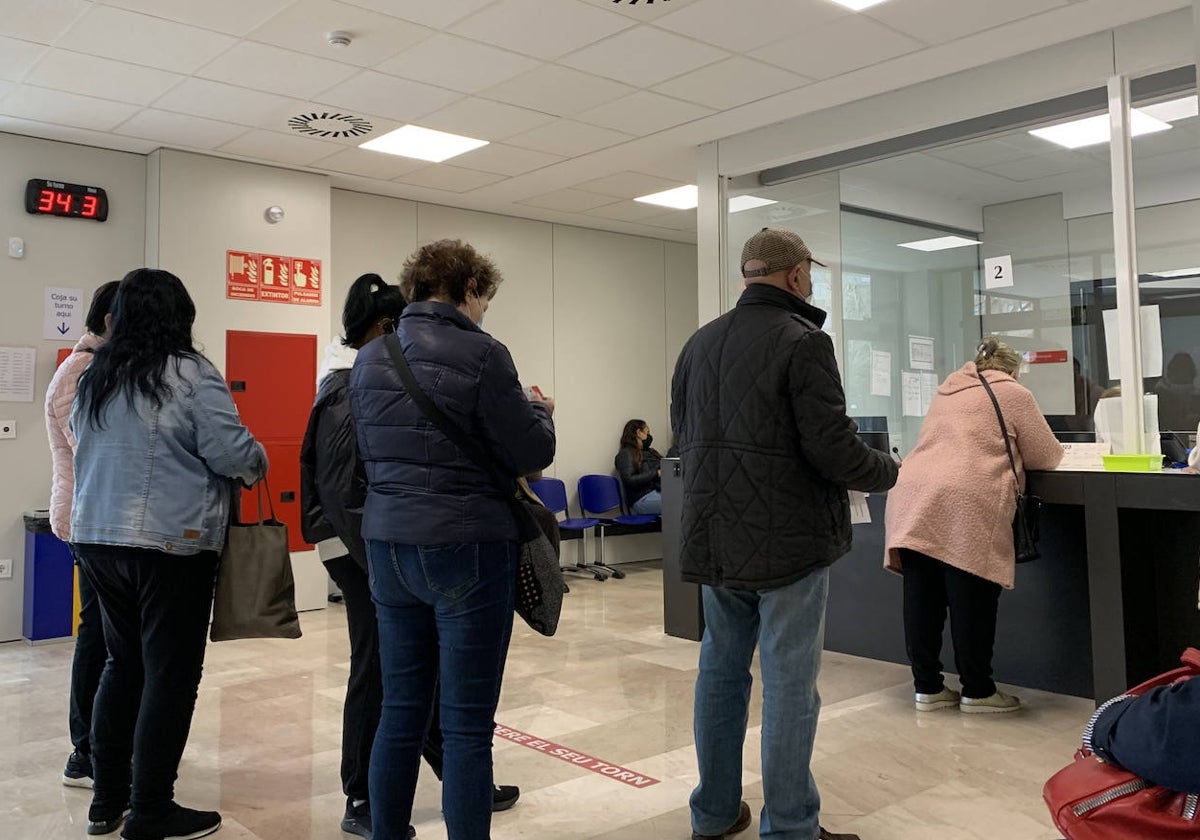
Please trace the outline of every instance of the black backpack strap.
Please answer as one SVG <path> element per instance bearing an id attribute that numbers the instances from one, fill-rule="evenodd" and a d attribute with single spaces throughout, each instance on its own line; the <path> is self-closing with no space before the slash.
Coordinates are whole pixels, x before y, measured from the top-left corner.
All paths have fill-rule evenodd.
<path id="1" fill-rule="evenodd" d="M 1019 477 L 1015 468 L 1015 461 L 1004 418 L 1000 407 L 993 391 L 982 371 L 977 371 L 978 376 L 994 407 L 997 416 L 1004 441 L 1010 465 L 1014 479 L 1017 483 L 1018 493 L 1020 489 Z"/>
<path id="2" fill-rule="evenodd" d="M 540 532 L 518 498 L 515 479 L 506 478 L 496 459 L 445 415 L 420 387 L 406 359 L 398 336 L 393 332 L 384 335 L 383 340 L 394 365 L 407 392 L 427 419 L 465 454 L 477 466 L 487 473 L 512 510 L 524 541 Z"/>

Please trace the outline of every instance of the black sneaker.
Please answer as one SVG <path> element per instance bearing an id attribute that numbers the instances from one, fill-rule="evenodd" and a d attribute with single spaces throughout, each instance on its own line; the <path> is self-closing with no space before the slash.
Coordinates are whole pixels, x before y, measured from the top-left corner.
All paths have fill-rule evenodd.
<path id="1" fill-rule="evenodd" d="M 365 802 L 358 806 L 354 806 L 352 799 L 348 799 L 345 814 L 341 824 L 341 831 L 363 837 L 371 840 L 373 833 L 370 809 L 369 803 Z M 410 840 L 416 837 L 415 827 L 409 825 L 407 835 Z"/>
<path id="2" fill-rule="evenodd" d="M 173 803 L 165 814 L 155 817 L 145 817 L 135 813 L 127 819 L 121 835 L 122 840 L 194 840 L 215 833 L 221 826 L 221 817 L 219 813 L 188 809 Z"/>
<path id="3" fill-rule="evenodd" d="M 105 814 L 93 807 L 89 809 L 87 835 L 98 836 L 112 834 L 120 828 L 130 813 L 128 805 L 115 814 Z"/>
<path id="4" fill-rule="evenodd" d="M 90 755 L 84 755 L 75 750 L 69 755 L 63 774 L 62 781 L 65 786 L 90 789 L 94 788 L 93 769 Z"/>
<path id="5" fill-rule="evenodd" d="M 495 785 L 494 789 L 492 811 L 497 812 L 506 811 L 515 805 L 520 796 L 520 790 L 517 786 Z"/>

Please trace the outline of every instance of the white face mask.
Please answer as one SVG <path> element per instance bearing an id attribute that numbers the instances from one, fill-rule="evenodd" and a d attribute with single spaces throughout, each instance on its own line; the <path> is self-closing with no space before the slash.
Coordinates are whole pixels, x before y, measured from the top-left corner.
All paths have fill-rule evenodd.
<path id="1" fill-rule="evenodd" d="M 481 298 L 477 295 L 474 296 L 480 307 L 480 313 L 478 318 L 475 322 L 476 326 L 482 329 L 484 321 L 485 311 L 486 311 Z"/>

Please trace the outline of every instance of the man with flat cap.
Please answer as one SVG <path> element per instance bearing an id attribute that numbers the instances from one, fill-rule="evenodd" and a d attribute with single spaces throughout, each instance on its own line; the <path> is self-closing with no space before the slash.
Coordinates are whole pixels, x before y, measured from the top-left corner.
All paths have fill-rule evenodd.
<path id="1" fill-rule="evenodd" d="M 829 566 L 851 548 L 851 528 L 847 490 L 884 491 L 895 484 L 898 468 L 891 458 L 863 444 L 847 411 L 831 338 L 820 330 L 827 313 L 811 305 L 813 254 L 801 238 L 791 231 L 764 228 L 745 243 L 740 264 L 746 288 L 734 309 L 695 332 L 682 351 L 673 376 L 671 420 L 681 451 L 683 482 L 681 560 L 683 579 L 701 584 L 705 623 L 695 695 L 694 733 L 701 781 L 690 797 L 692 840 L 720 840 L 748 828 L 752 813 L 742 798 L 742 752 L 747 726 L 753 652 L 759 648 L 763 695 L 761 751 L 764 804 L 760 818 L 760 837 L 775 840 L 811 840 L 854 837 L 829 833 L 819 826 L 819 794 L 809 767 L 820 705 L 817 684 L 823 638 Z"/>

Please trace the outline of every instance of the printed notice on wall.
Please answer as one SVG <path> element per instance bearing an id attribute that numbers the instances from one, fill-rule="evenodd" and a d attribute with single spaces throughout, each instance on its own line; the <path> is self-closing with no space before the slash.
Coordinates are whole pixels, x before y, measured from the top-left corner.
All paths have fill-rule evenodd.
<path id="1" fill-rule="evenodd" d="M 939 383 L 936 373 L 921 372 L 920 376 L 921 388 L 921 412 L 922 416 L 927 414 L 937 390 Z"/>
<path id="2" fill-rule="evenodd" d="M 1160 310 L 1158 305 L 1140 306 L 1143 377 L 1157 377 L 1163 375 L 1163 357 Z M 1112 376 L 1119 377 L 1120 365 L 1120 339 L 1117 318 L 1117 310 L 1111 309 L 1103 312 L 1108 368 Z"/>
<path id="3" fill-rule="evenodd" d="M 884 351 L 871 351 L 871 379 L 870 394 L 874 396 L 890 397 L 892 392 L 891 380 L 892 382 L 891 353 Z"/>
<path id="4" fill-rule="evenodd" d="M 901 376 L 903 411 L 903 416 L 914 417 L 923 416 L 921 398 L 921 380 L 919 372 L 902 371 Z"/>
<path id="5" fill-rule="evenodd" d="M 908 366 L 916 370 L 934 370 L 934 339 L 929 337 L 909 335 L 908 339 L 910 362 Z"/>
<path id="6" fill-rule="evenodd" d="M 76 288 L 46 287 L 44 304 L 43 338 L 50 340 L 75 341 L 82 337 L 84 329 L 85 302 L 84 291 Z"/>
<path id="7" fill-rule="evenodd" d="M 36 349 L 27 347 L 0 347 L 0 402 L 34 402 L 34 389 Z"/>
<path id="8" fill-rule="evenodd" d="M 1011 255 L 986 259 L 984 263 L 984 289 L 991 289 L 1009 287 L 1014 286 L 1014 281 Z"/>
<path id="9" fill-rule="evenodd" d="M 226 251 L 227 280 L 226 299 L 320 306 L 322 294 L 321 260 L 246 252 Z"/>

